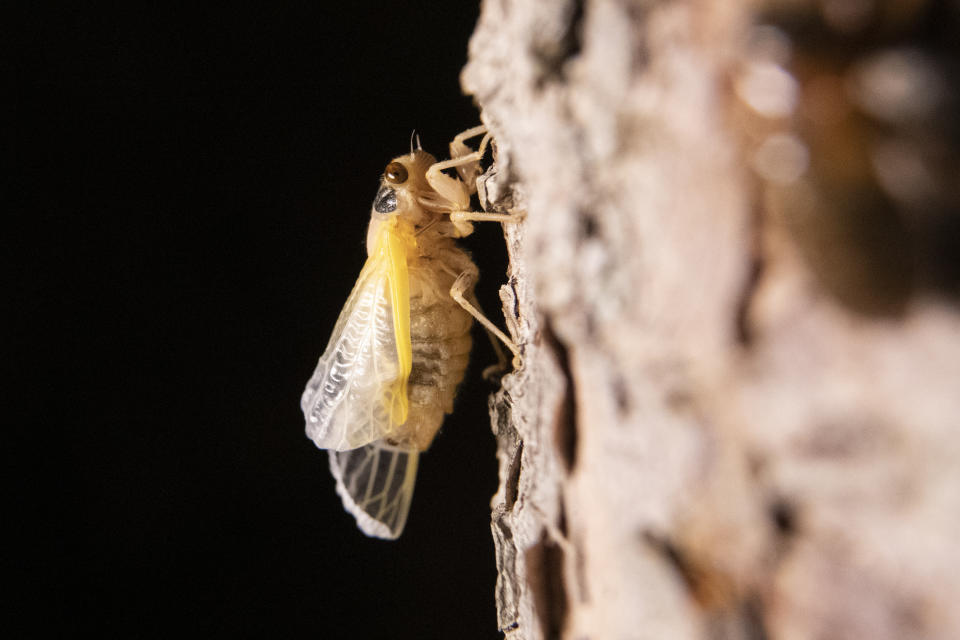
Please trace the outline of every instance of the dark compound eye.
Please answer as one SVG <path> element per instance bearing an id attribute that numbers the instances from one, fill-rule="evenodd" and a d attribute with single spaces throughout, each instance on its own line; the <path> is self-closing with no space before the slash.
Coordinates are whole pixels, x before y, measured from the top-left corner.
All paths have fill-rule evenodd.
<path id="1" fill-rule="evenodd" d="M 396 210 L 397 206 L 397 195 L 393 188 L 384 186 L 378 191 L 373 204 L 374 210 L 379 213 L 390 213 Z"/>
<path id="2" fill-rule="evenodd" d="M 384 176 L 387 181 L 393 184 L 401 184 L 406 181 L 408 177 L 408 173 L 405 167 L 400 162 L 392 162 L 387 165 L 384 172 Z"/>

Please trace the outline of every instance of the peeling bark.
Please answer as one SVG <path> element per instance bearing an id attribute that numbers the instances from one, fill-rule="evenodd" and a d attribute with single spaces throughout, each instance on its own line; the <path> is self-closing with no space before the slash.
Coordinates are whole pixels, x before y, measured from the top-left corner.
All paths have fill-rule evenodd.
<path id="1" fill-rule="evenodd" d="M 960 590 L 960 474 L 957 423 L 960 412 L 960 319 L 957 308 L 957 243 L 956 132 L 942 110 L 951 86 L 933 59 L 906 56 L 908 69 L 878 62 L 908 35 L 926 27 L 937 3 L 887 3 L 868 24 L 884 37 L 859 37 L 853 15 L 831 13 L 820 3 L 752 3 L 487 0 L 473 38 L 462 85 L 475 96 L 498 147 L 494 165 L 479 181 L 487 210 L 527 212 L 522 223 L 504 226 L 511 265 L 501 296 L 508 329 L 524 350 L 524 366 L 506 377 L 490 405 L 500 464 L 500 488 L 493 501 L 492 528 L 499 574 L 496 596 L 500 628 L 511 638 L 654 638 L 959 637 L 960 614 L 951 600 Z M 864 96 L 845 89 L 868 77 L 871 64 L 908 80 L 930 76 L 912 100 L 930 97 L 926 118 L 890 118 L 869 101 L 890 87 L 876 80 Z"/>

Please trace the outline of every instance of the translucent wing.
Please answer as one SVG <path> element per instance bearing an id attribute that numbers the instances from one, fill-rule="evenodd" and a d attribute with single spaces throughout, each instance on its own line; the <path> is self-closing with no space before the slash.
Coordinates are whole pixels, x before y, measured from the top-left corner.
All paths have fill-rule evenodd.
<path id="1" fill-rule="evenodd" d="M 412 369 L 412 351 L 410 331 L 410 297 L 407 261 L 409 253 L 416 245 L 415 235 L 394 219 L 375 228 L 375 244 L 338 320 L 328 344 L 301 398 L 307 434 L 319 447 L 329 449 L 330 466 L 346 509 L 355 516 L 361 529 L 370 536 L 390 539 L 399 536 L 405 524 L 415 481 L 418 451 L 406 445 L 388 444 L 386 440 L 406 440 L 397 430 L 407 421 L 409 410 L 407 383 Z"/>
<path id="2" fill-rule="evenodd" d="M 418 450 L 392 447 L 381 440 L 350 451 L 329 451 L 331 472 L 336 480 L 337 491 L 343 502 L 345 509 L 354 516 L 360 529 L 369 536 L 387 539 L 396 539 L 401 534 L 405 524 L 413 493 L 417 469 Z"/>
<path id="3" fill-rule="evenodd" d="M 301 405 L 306 421 L 306 433 L 319 447 L 341 451 L 359 447 L 382 438 L 391 432 L 394 422 L 391 416 L 397 390 L 396 382 L 401 374 L 394 331 L 393 306 L 391 302 L 389 261 L 374 253 L 367 261 L 338 319 L 329 342 L 301 398 Z"/>

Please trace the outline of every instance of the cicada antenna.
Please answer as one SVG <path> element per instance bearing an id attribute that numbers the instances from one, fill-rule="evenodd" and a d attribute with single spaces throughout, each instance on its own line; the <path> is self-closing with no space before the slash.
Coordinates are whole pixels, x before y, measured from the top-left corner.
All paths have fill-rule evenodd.
<path id="1" fill-rule="evenodd" d="M 416 141 L 416 150 L 422 150 L 421 142 L 418 134 L 415 129 L 411 132 L 410 141 L 410 151 L 411 159 L 414 155 L 414 138 Z"/>

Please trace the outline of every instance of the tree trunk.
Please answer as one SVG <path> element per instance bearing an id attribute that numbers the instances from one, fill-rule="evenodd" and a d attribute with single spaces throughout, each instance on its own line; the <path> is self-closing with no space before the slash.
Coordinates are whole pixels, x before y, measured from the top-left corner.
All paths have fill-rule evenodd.
<path id="1" fill-rule="evenodd" d="M 957 31 L 956 14 L 935 3 L 697 2 L 486 0 L 462 78 L 496 141 L 495 163 L 481 180 L 482 202 L 489 210 L 526 211 L 523 222 L 504 226 L 510 255 L 509 282 L 500 290 L 508 327 L 525 355 L 490 403 L 493 427 L 499 444 L 500 482 L 491 517 L 499 575 L 496 598 L 500 626 L 510 638 L 960 638 L 960 553 L 960 437 L 960 319 L 957 312 L 957 133 L 948 116 L 956 85 L 942 72 L 932 40 Z"/>

